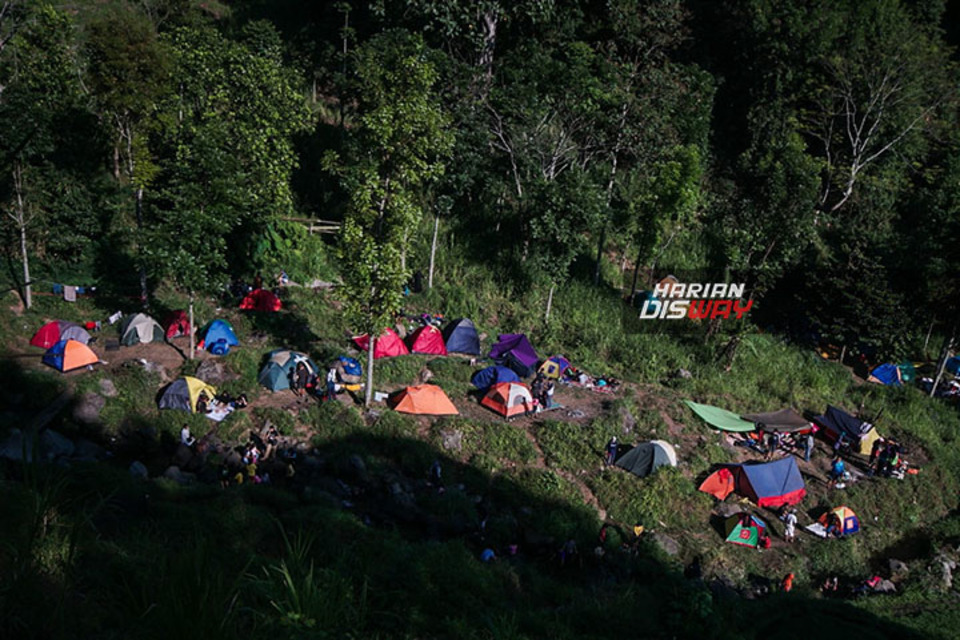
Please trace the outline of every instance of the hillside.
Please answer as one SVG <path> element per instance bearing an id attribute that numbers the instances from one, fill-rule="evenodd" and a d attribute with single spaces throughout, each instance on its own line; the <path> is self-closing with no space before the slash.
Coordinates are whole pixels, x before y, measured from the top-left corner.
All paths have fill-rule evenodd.
<path id="1" fill-rule="evenodd" d="M 274 630 L 297 637 L 352 634 L 358 637 L 614 637 L 642 627 L 648 636 L 756 637 L 802 616 L 820 625 L 847 625 L 855 637 L 949 637 L 953 591 L 943 591 L 937 556 L 955 558 L 957 463 L 949 444 L 958 427 L 956 411 L 915 391 L 863 384 L 838 365 L 760 334 L 750 336 L 733 372 L 723 373 L 693 346 L 662 336 L 616 335 L 609 355 L 595 351 L 590 366 L 605 360 L 624 382 L 612 395 L 560 385 L 555 397 L 565 408 L 507 422 L 479 405 L 467 382 L 473 369 L 464 357 L 407 356 L 378 361 L 378 391 L 414 384 L 426 368 L 462 412 L 456 418 L 406 417 L 380 404 L 367 413 L 345 394 L 327 404 L 257 387 L 256 375 L 265 354 L 277 346 L 298 347 L 321 361 L 349 348 L 334 294 L 290 289 L 280 314 L 244 314 L 203 302 L 198 318 L 228 318 L 242 343 L 223 359 L 203 353 L 193 363 L 182 358 L 185 338 L 105 352 L 106 327 L 92 347 L 108 364 L 63 375 L 39 364 L 39 350 L 26 345 L 32 329 L 53 316 L 82 320 L 110 315 L 91 298 L 72 305 L 47 296 L 22 316 L 5 310 L 4 425 L 23 428 L 54 396 L 69 394 L 69 404 L 46 426 L 94 450 L 100 461 L 59 459 L 57 464 L 6 462 L 3 489 L 9 515 L 4 560 L 11 573 L 4 596 L 5 613 L 25 637 L 109 633 L 96 637 L 222 636 Z M 858 477 L 844 489 L 828 489 L 829 446 L 820 441 L 811 463 L 799 462 L 808 492 L 799 509 L 801 527 L 825 507 L 847 504 L 860 515 L 863 531 L 849 539 L 824 541 L 800 531 L 796 544 L 786 544 L 773 511 L 744 505 L 772 525 L 773 546 L 762 552 L 723 543 L 714 499 L 695 489 L 714 464 L 761 458 L 700 421 L 681 401 L 688 398 L 721 404 L 736 411 L 823 407 L 826 403 L 885 412 L 877 427 L 907 444 L 906 457 L 921 473 L 902 479 Z M 301 446 L 293 478 L 276 471 L 271 485 L 219 487 L 217 462 L 267 421 L 279 426 L 286 444 Z M 251 405 L 218 424 L 184 412 L 156 410 L 155 397 L 163 382 L 208 364 L 231 393 L 247 392 Z M 603 449 L 611 434 L 627 445 L 657 437 L 675 445 L 680 463 L 643 479 L 603 463 Z M 558 315 L 570 322 L 554 337 L 530 331 L 539 351 L 575 354 L 585 348 L 576 310 L 619 303 L 583 289 L 558 298 Z M 909 570 L 893 574 L 897 594 L 839 601 L 820 597 L 819 583 L 836 573 L 844 590 L 876 572 L 890 577 L 889 559 L 905 562 Z M 198 438 L 216 432 L 207 463 L 180 461 L 193 475 L 162 477 L 178 453 L 174 445 L 185 420 Z M 776 583 L 789 571 L 797 574 L 794 591 L 754 601 L 744 599 L 761 577 Z M 98 418 L 79 420 L 75 409 L 92 394 L 105 398 Z M 58 597 L 60 616 L 50 617 L 31 604 L 40 592 Z M 647 366 L 634 368 L 612 354 L 648 348 Z M 556 552 L 572 537 L 580 552 L 577 561 L 561 567 Z M 502 326 L 482 314 L 474 316 L 487 345 Z M 432 460 L 440 459 L 446 492 L 426 484 Z M 436 297 L 408 297 L 408 312 L 435 311 Z M 648 529 L 635 549 L 621 548 L 638 520 Z M 127 470 L 133 460 L 144 462 L 153 480 L 134 479 Z M 594 555 L 601 523 L 610 524 L 602 558 Z M 506 299 L 488 299 L 483 305 L 523 314 Z M 489 546 L 502 557 L 493 564 L 480 563 L 479 553 Z M 684 571 L 697 558 L 703 578 L 684 578 Z M 669 378 L 680 364 L 690 368 L 691 379 Z M 861 457 L 849 457 L 851 468 L 863 470 Z M 107 379 L 118 393 L 103 395 Z M 159 365 L 148 372 L 140 360 Z"/>

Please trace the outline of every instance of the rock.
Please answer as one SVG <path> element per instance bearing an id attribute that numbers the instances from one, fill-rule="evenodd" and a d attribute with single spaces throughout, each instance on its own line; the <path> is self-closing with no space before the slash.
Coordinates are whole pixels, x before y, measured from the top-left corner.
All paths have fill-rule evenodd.
<path id="1" fill-rule="evenodd" d="M 892 558 L 888 560 L 889 570 L 891 575 L 904 574 L 908 572 L 909 568 L 907 564 L 903 562 Z"/>
<path id="2" fill-rule="evenodd" d="M 47 429 L 40 435 L 40 447 L 43 454 L 46 459 L 51 461 L 62 457 L 66 458 L 72 456 L 75 450 L 74 444 L 70 439 L 55 431 Z"/>
<path id="3" fill-rule="evenodd" d="M 169 479 L 182 485 L 191 484 L 195 479 L 195 474 L 183 472 L 178 466 L 171 465 L 171 466 L 167 468 L 163 474 L 163 477 Z"/>
<path id="4" fill-rule="evenodd" d="M 172 465 L 181 469 L 186 468 L 192 459 L 194 454 L 190 447 L 187 446 L 182 443 L 179 443 L 172 459 Z"/>
<path id="5" fill-rule="evenodd" d="M 462 452 L 462 440 L 463 434 L 461 430 L 454 430 L 452 431 L 444 432 L 440 435 L 442 439 L 441 443 L 443 448 L 448 451 Z"/>
<path id="6" fill-rule="evenodd" d="M 717 505 L 717 511 L 720 516 L 725 519 L 744 510 L 738 505 L 734 503 L 728 503 L 724 502 Z"/>
<path id="7" fill-rule="evenodd" d="M 170 378 L 165 367 L 157 363 L 151 362 L 141 358 L 138 361 L 143 367 L 146 372 L 157 374 L 160 378 L 162 383 L 169 382 Z"/>
<path id="8" fill-rule="evenodd" d="M 118 391 L 113 381 L 107 378 L 102 378 L 99 382 L 100 394 L 105 397 L 109 398 L 118 397 Z"/>
<path id="9" fill-rule="evenodd" d="M 421 383 L 426 383 L 435 376 L 432 371 L 425 367 L 419 371 L 419 379 Z"/>
<path id="10" fill-rule="evenodd" d="M 350 466 L 358 473 L 362 474 L 366 474 L 367 470 L 364 461 L 359 455 L 355 454 L 350 456 L 349 461 Z"/>
<path id="11" fill-rule="evenodd" d="M 7 438 L 0 446 L 0 457 L 12 460 L 19 461 L 24 460 L 24 453 L 27 461 L 32 461 L 34 457 L 32 443 L 27 443 L 26 450 L 24 447 L 24 440 L 22 432 L 18 429 L 11 429 Z"/>
<path id="12" fill-rule="evenodd" d="M 73 418 L 79 423 L 91 425 L 96 425 L 101 423 L 100 414 L 106 403 L 106 398 L 96 393 L 89 392 L 84 394 L 76 405 L 73 410 Z"/>
<path id="13" fill-rule="evenodd" d="M 891 580 L 883 579 L 874 590 L 881 593 L 896 593 L 896 586 Z"/>
<path id="14" fill-rule="evenodd" d="M 690 379 L 694 376 L 688 370 L 680 368 L 674 373 L 675 377 L 682 379 Z"/>
<path id="15" fill-rule="evenodd" d="M 636 420 L 627 406 L 621 406 L 619 410 L 624 436 L 630 434 L 635 428 L 637 424 Z"/>
<path id="16" fill-rule="evenodd" d="M 583 411 L 579 410 L 566 410 L 566 415 L 571 418 L 582 418 L 586 415 Z"/>
<path id="17" fill-rule="evenodd" d="M 195 373 L 195 377 L 215 386 L 219 386 L 226 381 L 234 379 L 236 377 L 228 372 L 222 361 L 211 359 L 202 362 L 198 367 Z"/>
<path id="18" fill-rule="evenodd" d="M 653 541 L 658 546 L 668 555 L 675 556 L 679 553 L 680 549 L 679 543 L 672 538 L 664 534 L 658 533 L 651 533 L 650 537 Z"/>
<path id="19" fill-rule="evenodd" d="M 138 461 L 133 461 L 129 468 L 129 472 L 131 476 L 138 479 L 147 480 L 149 476 L 148 471 L 144 464 Z"/>
<path id="20" fill-rule="evenodd" d="M 4 303 L 11 312 L 17 316 L 21 316 L 25 310 L 24 303 L 16 291 L 10 289 L 3 298 Z"/>
<path id="21" fill-rule="evenodd" d="M 108 457 L 107 450 L 92 441 L 82 438 L 76 440 L 73 457 L 78 460 L 89 461 L 97 461 L 102 460 Z"/>

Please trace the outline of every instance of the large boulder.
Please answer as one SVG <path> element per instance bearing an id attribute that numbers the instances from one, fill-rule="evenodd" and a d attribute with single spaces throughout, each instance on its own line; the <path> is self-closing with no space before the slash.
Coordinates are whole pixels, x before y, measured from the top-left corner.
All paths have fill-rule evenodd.
<path id="1" fill-rule="evenodd" d="M 117 397 L 119 393 L 113 381 L 107 378 L 103 378 L 99 380 L 100 395 L 109 398 Z"/>
<path id="2" fill-rule="evenodd" d="M 192 484 L 196 478 L 194 474 L 181 471 L 181 469 L 174 465 L 172 465 L 164 471 L 163 477 L 182 485 Z"/>
<path id="3" fill-rule="evenodd" d="M 225 382 L 236 378 L 236 376 L 228 372 L 224 364 L 221 360 L 209 359 L 202 362 L 198 367 L 195 373 L 196 377 L 214 386 L 220 386 Z"/>
<path id="4" fill-rule="evenodd" d="M 74 444 L 70 439 L 55 431 L 48 429 L 43 431 L 40 437 L 40 447 L 43 454 L 46 459 L 51 461 L 60 458 L 66 458 L 70 457 L 74 454 L 75 448 Z"/>
<path id="5" fill-rule="evenodd" d="M 89 392 L 84 394 L 76 405 L 73 410 L 73 418 L 79 423 L 91 425 L 96 425 L 101 423 L 100 414 L 106 403 L 106 399 L 102 396 L 95 393 Z"/>
<path id="6" fill-rule="evenodd" d="M 147 469 L 145 465 L 139 461 L 135 461 L 131 463 L 129 468 L 129 472 L 132 477 L 137 479 L 146 480 L 150 477 Z"/>
<path id="7" fill-rule="evenodd" d="M 462 442 L 463 434 L 461 430 L 456 429 L 451 431 L 446 431 L 441 434 L 443 448 L 448 451 L 454 451 L 458 453 L 462 451 Z"/>
<path id="8" fill-rule="evenodd" d="M 163 365 L 140 358 L 138 361 L 143 367 L 146 372 L 151 373 L 156 373 L 159 377 L 162 384 L 170 381 L 170 377 L 166 369 Z"/>
<path id="9" fill-rule="evenodd" d="M 84 461 L 97 461 L 105 459 L 108 455 L 107 450 L 92 441 L 82 438 L 78 438 L 75 443 L 75 448 L 73 456 L 74 459 Z"/>
<path id="10" fill-rule="evenodd" d="M 675 556 L 679 554 L 680 550 L 680 546 L 678 542 L 672 538 L 664 534 L 658 533 L 652 533 L 650 536 L 651 540 L 665 553 L 670 556 Z"/>
<path id="11" fill-rule="evenodd" d="M 5 441 L 0 446 L 0 457 L 11 460 L 20 461 L 25 460 L 32 461 L 34 457 L 34 452 L 33 443 L 24 441 L 24 437 L 22 433 L 19 429 L 11 429 Z"/>

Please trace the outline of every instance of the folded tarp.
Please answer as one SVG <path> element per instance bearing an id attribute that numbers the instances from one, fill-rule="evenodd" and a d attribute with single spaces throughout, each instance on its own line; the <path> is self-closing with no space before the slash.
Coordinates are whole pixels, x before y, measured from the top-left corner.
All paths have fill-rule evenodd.
<path id="1" fill-rule="evenodd" d="M 684 401 L 695 413 L 710 425 L 722 430 L 737 432 L 746 432 L 756 430 L 754 423 L 743 419 L 738 415 L 726 410 L 708 405 L 701 404 L 690 401 Z"/>
<path id="2" fill-rule="evenodd" d="M 813 425 L 801 415 L 791 409 L 784 409 L 779 411 L 753 414 L 747 414 L 740 416 L 746 420 L 755 423 L 757 428 L 768 432 L 777 431 L 788 433 L 792 433 L 805 431 L 813 429 Z"/>

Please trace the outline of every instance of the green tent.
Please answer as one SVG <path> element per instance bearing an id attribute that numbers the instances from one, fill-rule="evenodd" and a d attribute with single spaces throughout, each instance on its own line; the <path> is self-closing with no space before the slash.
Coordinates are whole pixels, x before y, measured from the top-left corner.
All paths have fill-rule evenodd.
<path id="1" fill-rule="evenodd" d="M 737 432 L 747 432 L 755 430 L 756 426 L 754 423 L 743 419 L 738 415 L 726 410 L 708 405 L 700 404 L 690 401 L 684 401 L 696 414 L 710 425 L 722 430 Z"/>
<path id="2" fill-rule="evenodd" d="M 160 324 L 148 315 L 141 313 L 134 314 L 136 315 L 126 317 L 121 325 L 121 343 L 125 346 L 131 346 L 138 343 L 163 342 L 165 338 L 165 333 Z"/>
<path id="3" fill-rule="evenodd" d="M 641 477 L 645 477 L 661 466 L 677 466 L 677 458 L 674 448 L 669 444 L 663 441 L 656 440 L 650 442 L 640 443 L 615 461 L 616 466 L 623 468 Z"/>
<path id="4" fill-rule="evenodd" d="M 745 512 L 741 512 L 730 516 L 725 521 L 725 541 L 730 543 L 737 544 L 744 546 L 756 547 L 766 528 L 766 524 L 760 519 Z"/>
<path id="5" fill-rule="evenodd" d="M 290 389 L 290 382 L 292 373 L 296 367 L 298 362 L 303 361 L 310 372 L 316 376 L 319 372 L 319 368 L 305 353 L 282 349 L 269 352 L 267 360 L 258 377 L 259 383 L 273 392 Z"/>

